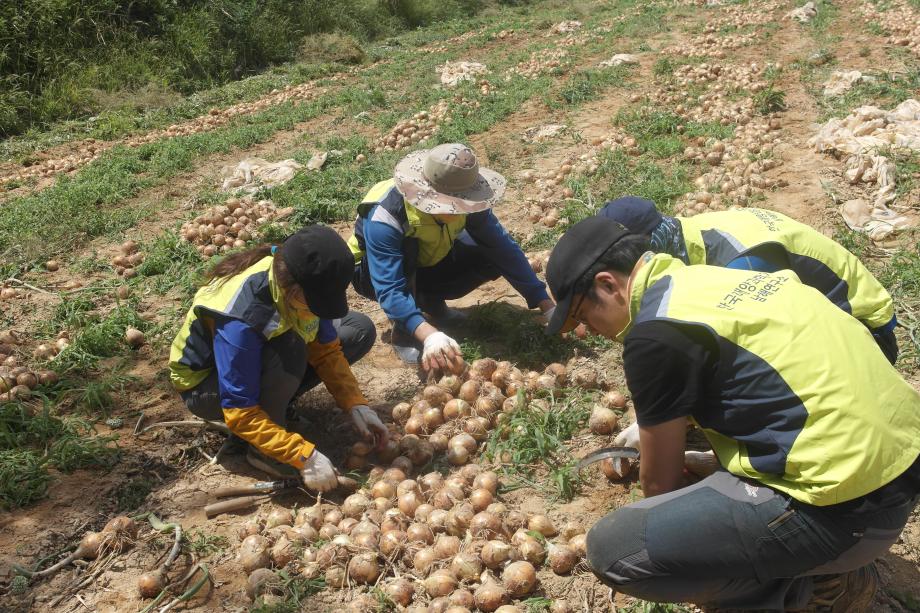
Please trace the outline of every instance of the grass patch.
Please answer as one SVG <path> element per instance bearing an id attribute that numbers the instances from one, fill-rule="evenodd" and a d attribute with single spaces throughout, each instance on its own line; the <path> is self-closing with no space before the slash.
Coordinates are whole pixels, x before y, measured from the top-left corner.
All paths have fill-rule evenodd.
<path id="1" fill-rule="evenodd" d="M 257 599 L 249 613 L 296 613 L 302 610 L 303 605 L 307 604 L 309 597 L 325 589 L 325 582 L 323 578 L 308 580 L 295 576 L 291 576 L 285 569 L 276 573 L 275 583 L 271 586 L 272 592 L 281 597 L 279 601 L 268 604 L 261 598 Z"/>
<path id="2" fill-rule="evenodd" d="M 593 69 L 578 72 L 573 75 L 563 87 L 559 93 L 559 97 L 568 105 L 576 105 L 597 98 L 602 90 L 614 85 L 624 85 L 632 71 L 631 67 L 624 65 L 614 67 Z"/>
<path id="3" fill-rule="evenodd" d="M 225 550 L 230 544 L 228 539 L 225 536 L 209 534 L 197 528 L 191 531 L 185 542 L 185 548 L 199 557 L 206 557 Z"/>
<path id="4" fill-rule="evenodd" d="M 785 92 L 770 85 L 766 88 L 755 93 L 753 97 L 753 101 L 755 110 L 762 115 L 767 115 L 771 113 L 786 110 L 787 106 L 785 100 Z"/>
<path id="5" fill-rule="evenodd" d="M 119 485 L 109 495 L 115 504 L 115 512 L 121 512 L 132 511 L 139 508 L 153 489 L 154 485 L 154 481 L 145 477 L 139 477 Z"/>
<path id="6" fill-rule="evenodd" d="M 822 95 L 820 91 L 814 90 L 814 94 L 821 110 L 819 120 L 824 121 L 832 117 L 839 117 L 848 114 L 851 109 L 869 104 L 883 108 L 891 108 L 910 98 L 916 97 L 920 86 L 920 66 L 916 66 L 903 73 L 896 74 L 890 73 L 873 74 L 874 80 L 866 82 L 860 82 L 842 95 L 828 98 Z"/>
<path id="7" fill-rule="evenodd" d="M 707 122 L 703 123 L 683 120 L 678 114 L 672 112 L 655 110 L 649 107 L 642 107 L 638 109 L 621 109 L 614 118 L 614 123 L 636 138 L 641 151 L 659 159 L 667 158 L 680 154 L 685 148 L 684 138 L 700 136 L 721 139 L 729 138 L 734 132 L 734 125 L 723 126 L 717 122 Z"/>
<path id="8" fill-rule="evenodd" d="M 580 478 L 575 469 L 577 461 L 569 451 L 566 444 L 574 434 L 586 426 L 590 412 L 591 394 L 574 390 L 560 390 L 555 394 L 527 403 L 522 392 L 518 397 L 518 405 L 508 421 L 491 433 L 485 449 L 485 456 L 493 461 L 498 461 L 505 465 L 504 472 L 511 479 L 507 482 L 512 488 L 529 486 L 564 500 L 571 500 L 580 488 Z"/>
<path id="9" fill-rule="evenodd" d="M 603 202 L 626 195 L 634 195 L 652 200 L 661 211 L 667 214 L 672 212 L 674 202 L 682 195 L 690 191 L 692 186 L 690 169 L 683 162 L 672 162 L 666 166 L 660 165 L 649 156 L 631 157 L 621 150 L 606 152 L 600 156 L 598 172 L 592 177 L 590 187 L 598 202 Z"/>

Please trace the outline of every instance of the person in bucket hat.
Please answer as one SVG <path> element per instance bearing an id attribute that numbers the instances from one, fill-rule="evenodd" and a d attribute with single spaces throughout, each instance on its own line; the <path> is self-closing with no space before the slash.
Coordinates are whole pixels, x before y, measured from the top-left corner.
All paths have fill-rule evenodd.
<path id="1" fill-rule="evenodd" d="M 306 487 L 321 492 L 337 487 L 337 476 L 331 461 L 302 436 L 287 429 L 287 409 L 292 400 L 323 381 L 340 408 L 348 412 L 361 437 L 382 447 L 388 442 L 388 432 L 361 391 L 349 366 L 368 353 L 377 335 L 369 317 L 348 309 L 345 292 L 353 273 L 353 258 L 343 239 L 329 227 L 314 225 L 301 229 L 278 246 L 262 245 L 227 256 L 208 271 L 208 282 L 196 294 L 183 325 L 172 344 L 169 365 L 171 382 L 192 414 L 218 425 L 249 444 L 246 457 L 250 465 L 274 477 L 301 476 Z"/>
<path id="2" fill-rule="evenodd" d="M 480 167 L 474 152 L 466 145 L 451 143 L 410 153 L 397 164 L 392 178 L 373 185 L 359 206 L 353 235 L 349 242 L 355 261 L 353 284 L 358 293 L 379 303 L 393 324 L 393 346 L 400 358 L 408 364 L 420 364 L 425 368 L 452 369 L 462 363 L 458 344 L 435 326 L 461 316 L 446 305 L 446 301 L 460 298 L 486 282 L 502 276 L 524 297 L 529 308 L 538 308 L 545 313 L 555 307 L 543 283 L 536 277 L 519 245 L 508 234 L 490 210 L 504 195 L 506 180 L 499 173 Z"/>

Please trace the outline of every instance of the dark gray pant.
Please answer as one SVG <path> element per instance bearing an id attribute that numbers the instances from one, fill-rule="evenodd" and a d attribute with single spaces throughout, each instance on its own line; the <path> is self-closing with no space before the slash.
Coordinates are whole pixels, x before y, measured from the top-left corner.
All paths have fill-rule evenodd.
<path id="1" fill-rule="evenodd" d="M 287 425 L 286 409 L 292 400 L 319 384 L 321 380 L 315 370 L 308 364 L 307 347 L 301 338 L 291 330 L 265 343 L 262 352 L 262 366 L 260 406 L 273 422 L 283 427 Z M 372 321 L 365 315 L 351 310 L 336 326 L 344 355 L 351 365 L 369 352 L 375 341 L 376 330 Z M 217 373 L 215 368 L 208 377 L 196 387 L 181 394 L 188 409 L 197 416 L 207 420 L 223 421 Z"/>
<path id="2" fill-rule="evenodd" d="M 722 607 L 780 610 L 804 607 L 812 593 L 814 575 L 844 572 L 866 565 L 885 552 L 896 541 L 917 500 L 855 521 L 832 516 L 813 506 L 800 504 L 779 492 L 720 470 L 698 483 L 676 491 L 630 504 L 600 519 L 587 534 L 588 562 L 596 575 L 615 590 L 641 599 L 658 602 L 683 602 Z"/>

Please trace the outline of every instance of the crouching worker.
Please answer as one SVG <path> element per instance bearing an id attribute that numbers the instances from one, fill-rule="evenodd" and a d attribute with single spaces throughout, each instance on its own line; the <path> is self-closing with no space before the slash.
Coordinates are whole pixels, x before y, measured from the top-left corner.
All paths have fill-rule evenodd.
<path id="1" fill-rule="evenodd" d="M 920 485 L 920 396 L 885 359 L 866 328 L 786 270 L 772 273 L 686 265 L 670 255 L 648 252 L 648 237 L 631 234 L 611 219 L 592 217 L 573 226 L 560 240 L 548 261 L 547 280 L 558 305 L 548 331 L 564 331 L 583 321 L 592 332 L 622 342 L 624 371 L 639 423 L 640 478 L 646 499 L 621 508 L 598 521 L 587 534 L 587 558 L 597 577 L 616 590 L 652 602 L 685 602 L 736 609 L 868 611 L 878 582 L 873 561 L 896 541 L 918 499 Z M 683 469 L 687 420 L 699 425 L 716 452 L 721 468 L 696 484 L 688 484 Z"/>
<path id="2" fill-rule="evenodd" d="M 480 167 L 472 150 L 462 144 L 446 144 L 409 154 L 396 165 L 394 178 L 375 184 L 359 207 L 354 233 L 349 243 L 355 258 L 354 287 L 363 296 L 378 301 L 393 325 L 392 343 L 398 356 L 407 364 L 421 364 L 425 368 L 451 369 L 462 364 L 459 345 L 436 326 L 460 318 L 459 313 L 447 307 L 445 301 L 463 297 L 484 283 L 502 276 L 524 297 L 529 308 L 538 307 L 545 313 L 553 308 L 544 284 L 536 277 L 519 245 L 508 234 L 490 209 L 504 194 L 506 180 L 496 172 Z"/>
<path id="3" fill-rule="evenodd" d="M 358 431 L 367 440 L 386 444 L 388 432 L 363 395 L 349 366 L 365 355 L 375 342 L 375 328 L 368 317 L 348 310 L 345 293 L 353 272 L 353 258 L 346 244 L 331 228 L 311 225 L 295 233 L 278 246 L 265 245 L 227 256 L 208 272 L 209 282 L 197 292 L 184 324 L 172 344 L 170 359 L 170 379 L 191 412 L 208 421 L 223 421 L 232 433 L 250 444 L 245 458 L 252 466 L 277 478 L 300 474 L 306 487 L 321 492 L 337 487 L 337 475 L 331 461 L 300 435 L 287 430 L 287 409 L 292 400 L 322 381 L 342 409 L 349 413 Z"/>
<path id="4" fill-rule="evenodd" d="M 898 348 L 894 330 L 897 324 L 892 297 L 855 255 L 836 242 L 810 227 L 774 211 L 752 208 L 705 213 L 691 217 L 671 217 L 660 214 L 652 201 L 632 196 L 626 196 L 607 203 L 598 214 L 618 222 L 634 233 L 649 235 L 653 251 L 672 255 L 687 264 L 706 264 L 738 269 L 771 272 L 787 268 L 793 270 L 802 282 L 817 289 L 840 308 L 862 322 L 871 332 L 881 350 L 892 364 L 897 360 Z"/>

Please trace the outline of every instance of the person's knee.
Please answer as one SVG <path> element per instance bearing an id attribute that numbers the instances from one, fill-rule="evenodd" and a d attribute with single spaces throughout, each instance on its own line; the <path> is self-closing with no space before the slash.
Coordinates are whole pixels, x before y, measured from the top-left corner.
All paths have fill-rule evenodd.
<path id="1" fill-rule="evenodd" d="M 347 316 L 347 327 L 347 331 L 340 328 L 340 335 L 346 355 L 352 364 L 368 353 L 375 343 L 377 334 L 373 321 L 365 314 L 352 311 Z"/>
<path id="2" fill-rule="evenodd" d="M 650 578 L 649 559 L 645 538 L 646 511 L 625 507 L 600 519 L 589 531 L 586 538 L 586 549 L 588 563 L 595 575 L 606 584 L 619 589 L 633 582 Z"/>

